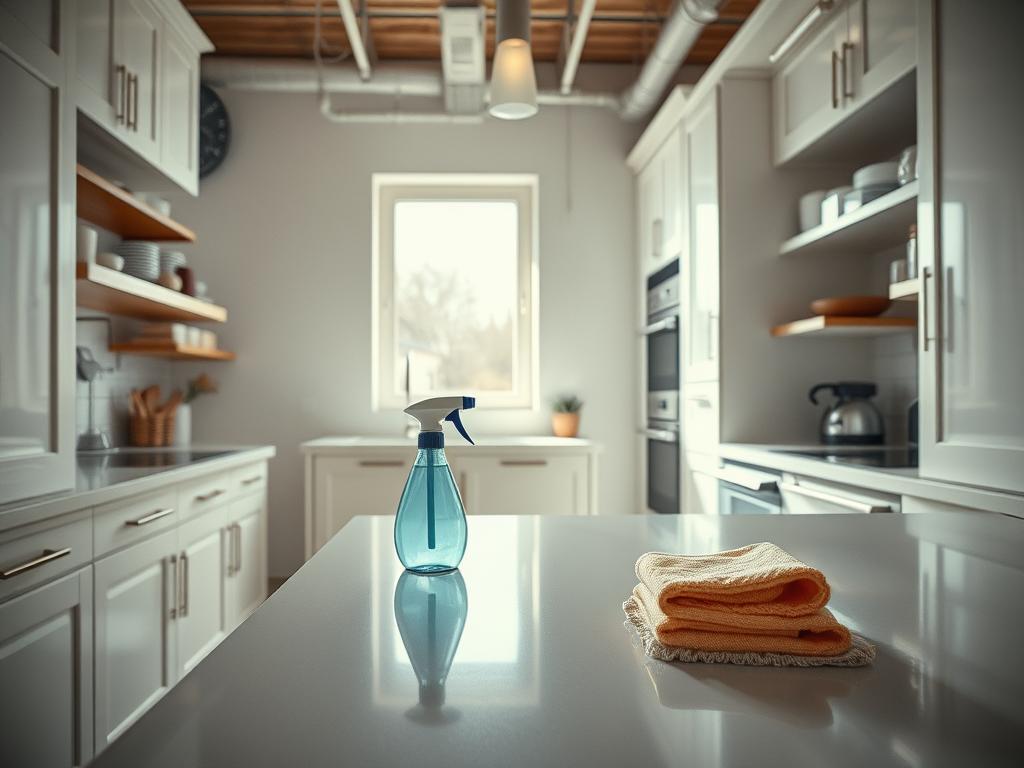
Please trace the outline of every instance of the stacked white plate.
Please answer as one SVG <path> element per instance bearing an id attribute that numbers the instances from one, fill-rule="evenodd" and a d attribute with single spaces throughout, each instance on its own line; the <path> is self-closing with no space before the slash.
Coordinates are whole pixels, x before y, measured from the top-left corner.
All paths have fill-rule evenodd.
<path id="1" fill-rule="evenodd" d="M 122 271 L 127 274 L 147 280 L 154 281 L 158 279 L 160 272 L 160 254 L 158 244 L 144 241 L 123 241 L 115 248 L 115 252 L 124 258 L 124 266 Z"/>
<path id="2" fill-rule="evenodd" d="M 168 251 L 161 251 L 159 261 L 160 273 L 176 273 L 177 268 L 182 267 L 186 265 L 186 258 L 184 254 L 180 252 Z"/>

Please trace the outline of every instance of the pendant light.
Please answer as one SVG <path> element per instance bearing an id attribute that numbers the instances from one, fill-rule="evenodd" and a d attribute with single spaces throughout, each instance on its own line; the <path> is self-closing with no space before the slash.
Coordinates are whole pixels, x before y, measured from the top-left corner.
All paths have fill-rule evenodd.
<path id="1" fill-rule="evenodd" d="M 501 119 L 516 120 L 531 117 L 537 113 L 537 89 L 530 43 L 530 0 L 497 0 L 497 43 L 493 60 L 489 110 L 490 114 Z"/>

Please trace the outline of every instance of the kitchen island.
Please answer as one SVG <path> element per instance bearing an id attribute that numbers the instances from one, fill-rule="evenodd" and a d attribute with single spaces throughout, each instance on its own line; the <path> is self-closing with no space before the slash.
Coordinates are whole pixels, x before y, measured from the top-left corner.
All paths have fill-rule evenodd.
<path id="1" fill-rule="evenodd" d="M 894 514 L 792 517 L 471 517 L 468 550 L 458 576 L 424 585 L 404 576 L 392 546 L 392 518 L 360 516 L 351 522 L 139 721 L 99 756 L 96 766 L 652 766 L 906 766 L 1019 764 L 1024 716 L 1024 663 L 1020 654 L 1024 584 L 1024 523 L 1001 515 Z M 877 659 L 872 667 L 787 669 L 662 663 L 645 658 L 624 622 L 621 604 L 634 585 L 633 562 L 644 551 L 708 552 L 769 539 L 826 573 L 832 587 L 830 607 L 839 619 L 877 644 Z"/>

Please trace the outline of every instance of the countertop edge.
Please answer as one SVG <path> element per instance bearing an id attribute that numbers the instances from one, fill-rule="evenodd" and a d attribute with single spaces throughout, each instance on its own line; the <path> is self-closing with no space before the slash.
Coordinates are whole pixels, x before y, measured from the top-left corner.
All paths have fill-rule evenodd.
<path id="1" fill-rule="evenodd" d="M 790 446 L 724 443 L 719 445 L 718 458 L 746 463 L 767 468 L 897 495 L 905 495 L 1024 518 L 1024 496 L 943 482 L 883 469 L 870 469 L 830 463 L 816 459 L 779 453 L 776 449 Z M 792 446 L 796 448 L 806 448 L 806 446 Z"/>
<path id="2" fill-rule="evenodd" d="M 66 514 L 151 491 L 171 484 L 185 481 L 211 473 L 274 457 L 277 453 L 276 446 L 240 446 L 199 445 L 191 446 L 191 450 L 232 450 L 232 454 L 210 458 L 185 466 L 172 468 L 148 476 L 131 479 L 102 488 L 77 492 L 70 491 L 55 497 L 44 497 L 10 505 L 5 509 L 0 509 L 0 532 L 43 521 Z"/>
<path id="3" fill-rule="evenodd" d="M 600 444 L 585 438 L 564 438 L 533 436 L 484 436 L 474 445 L 451 441 L 444 446 L 446 452 L 460 453 L 466 451 L 481 453 L 517 451 L 542 451 L 547 450 L 561 452 L 596 453 L 601 451 Z M 340 437 L 319 438 L 301 443 L 298 449 L 305 455 L 357 452 L 363 450 L 416 450 L 416 440 L 397 437 L 379 436 Z"/>

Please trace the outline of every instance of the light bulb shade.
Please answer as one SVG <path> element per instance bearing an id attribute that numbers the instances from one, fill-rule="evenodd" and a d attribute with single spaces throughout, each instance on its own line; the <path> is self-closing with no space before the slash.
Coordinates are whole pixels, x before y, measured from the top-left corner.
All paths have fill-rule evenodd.
<path id="1" fill-rule="evenodd" d="M 513 120 L 527 118 L 537 114 L 537 89 L 531 49 L 529 43 L 523 39 L 511 38 L 498 43 L 494 56 L 490 89 L 490 100 L 489 113 L 496 117 Z"/>

